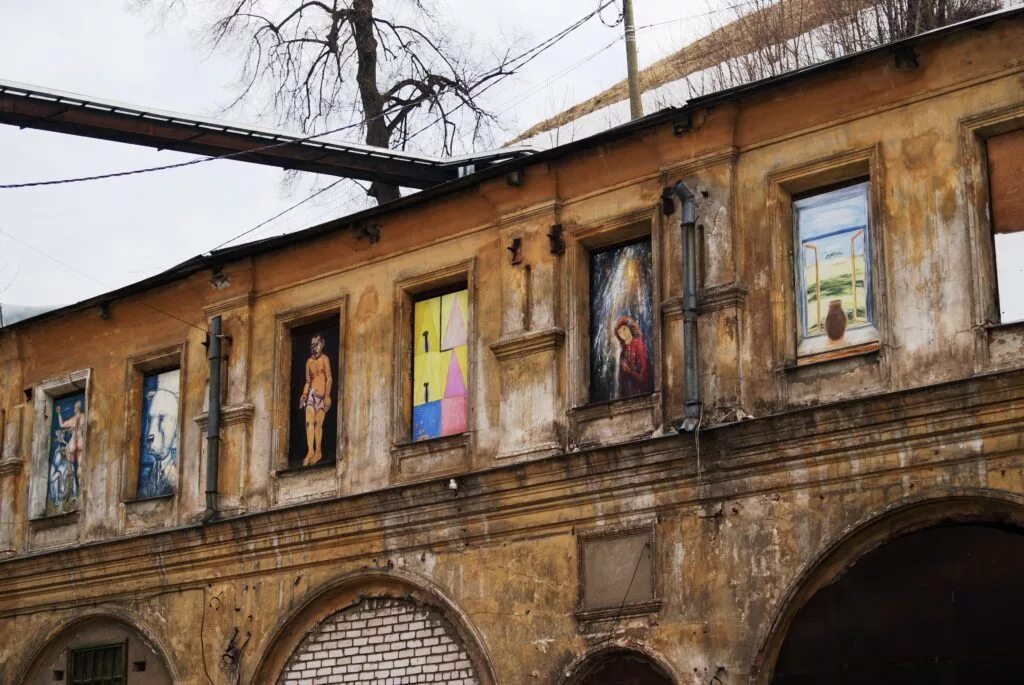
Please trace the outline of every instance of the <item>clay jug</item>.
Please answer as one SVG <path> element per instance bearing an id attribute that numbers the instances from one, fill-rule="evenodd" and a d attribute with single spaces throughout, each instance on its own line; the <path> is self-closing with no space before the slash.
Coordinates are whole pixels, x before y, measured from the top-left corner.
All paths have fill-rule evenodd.
<path id="1" fill-rule="evenodd" d="M 825 332 L 831 340 L 839 341 L 844 335 L 847 325 L 847 318 L 845 313 L 842 308 L 842 304 L 841 300 L 833 300 L 829 302 L 829 307 L 825 322 Z"/>

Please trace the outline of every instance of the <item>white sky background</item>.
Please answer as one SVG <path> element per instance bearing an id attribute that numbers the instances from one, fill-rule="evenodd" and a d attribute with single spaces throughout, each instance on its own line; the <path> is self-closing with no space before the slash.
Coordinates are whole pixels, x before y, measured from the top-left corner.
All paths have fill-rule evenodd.
<path id="1" fill-rule="evenodd" d="M 289 184 L 279 169 L 231 161 L 218 161 L 174 170 L 108 180 L 33 189 L 0 190 L 0 229 L 103 282 L 90 281 L 0 234 L 0 301 L 25 305 L 67 304 L 137 281 L 205 251 L 263 221 L 311 193 L 317 180 L 309 173 Z M 93 0 L 89 2 L 0 0 L 0 78 L 141 106 L 240 121 L 249 113 L 225 117 L 218 111 L 231 100 L 238 64 L 231 55 L 209 54 L 200 44 L 202 2 L 190 0 L 187 15 L 159 26 L 153 14 L 131 13 L 127 0 Z M 608 28 L 595 18 L 486 96 L 510 135 L 497 134 L 499 141 L 621 80 L 625 75 L 624 45 L 621 41 L 555 82 L 547 80 L 621 36 L 622 27 Z M 0 184 L 79 176 L 171 163 L 193 157 L 183 154 L 0 125 Z M 440 15 L 450 21 L 461 40 L 471 40 L 479 53 L 502 48 L 515 36 L 521 48 L 532 46 L 593 10 L 598 0 L 435 0 Z M 707 32 L 710 22 L 723 23 L 735 17 L 735 0 L 634 0 L 637 26 L 694 17 L 640 31 L 638 42 L 641 68 Z M 245 238 L 254 240 L 303 228 L 368 206 L 362 192 L 346 183 Z M 610 22 L 618 15 L 609 8 L 604 14 Z M 378 8 L 394 0 L 377 0 Z"/>

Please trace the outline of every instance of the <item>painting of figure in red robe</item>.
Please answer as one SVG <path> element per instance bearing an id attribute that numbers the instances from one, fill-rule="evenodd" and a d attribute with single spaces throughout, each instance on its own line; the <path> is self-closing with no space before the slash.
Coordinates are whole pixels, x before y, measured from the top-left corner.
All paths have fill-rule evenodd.
<path id="1" fill-rule="evenodd" d="M 652 309 L 652 256 L 650 239 L 646 239 L 590 253 L 590 401 L 594 403 L 647 394 L 653 391 L 653 366 L 655 362 L 652 345 L 653 314 Z"/>

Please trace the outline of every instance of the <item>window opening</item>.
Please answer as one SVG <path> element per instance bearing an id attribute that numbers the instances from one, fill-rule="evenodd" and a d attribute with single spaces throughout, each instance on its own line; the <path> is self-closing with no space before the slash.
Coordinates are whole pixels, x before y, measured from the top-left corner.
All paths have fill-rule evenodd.
<path id="1" fill-rule="evenodd" d="M 589 282 L 590 402 L 595 403 L 653 393 L 653 315 L 652 250 L 650 238 L 591 252 Z"/>
<path id="2" fill-rule="evenodd" d="M 997 297 L 1000 321 L 1011 322 L 1024 320 L 1024 299 L 1018 295 L 1024 291 L 1024 129 L 989 138 L 987 142 L 990 201 L 992 213 L 993 241 L 994 245 Z"/>
<path id="3" fill-rule="evenodd" d="M 176 368 L 143 375 L 139 464 L 136 496 L 141 499 L 158 497 L 173 494 L 176 484 L 179 426 L 180 369 Z"/>
<path id="4" fill-rule="evenodd" d="M 868 205 L 869 182 L 865 182 L 808 196 L 793 202 L 797 249 L 795 257 L 796 285 L 801 340 L 814 338 L 827 340 L 826 346 L 838 346 L 850 343 L 846 338 L 848 331 L 869 326 L 873 323 L 870 227 Z"/>
<path id="5" fill-rule="evenodd" d="M 468 373 L 468 336 L 469 316 L 468 289 L 464 288 L 456 291 L 422 297 L 414 301 L 413 331 L 412 438 L 416 441 L 464 433 L 467 429 Z"/>
<path id="6" fill-rule="evenodd" d="M 45 516 L 54 516 L 77 511 L 79 498 L 79 470 L 85 447 L 86 407 L 84 391 L 52 399 L 47 468 L 47 487 L 45 509 Z"/>
<path id="7" fill-rule="evenodd" d="M 125 681 L 125 645 L 120 644 L 70 650 L 70 672 L 71 676 L 70 685 L 123 685 Z"/>
<path id="8" fill-rule="evenodd" d="M 297 468 L 337 462 L 338 384 L 338 356 L 340 348 L 340 319 L 336 316 L 291 329 L 289 449 L 288 450 L 288 468 Z"/>

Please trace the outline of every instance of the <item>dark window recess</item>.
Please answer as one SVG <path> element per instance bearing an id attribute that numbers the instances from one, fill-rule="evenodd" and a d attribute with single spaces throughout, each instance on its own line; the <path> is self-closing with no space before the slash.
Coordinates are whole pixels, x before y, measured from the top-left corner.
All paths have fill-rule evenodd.
<path id="1" fill-rule="evenodd" d="M 70 685 L 123 685 L 126 679 L 125 672 L 125 644 L 119 644 L 77 649 L 71 649 L 70 654 Z"/>
<path id="2" fill-rule="evenodd" d="M 1024 298 L 1018 296 L 1024 286 L 1024 129 L 992 137 L 987 142 L 990 202 L 991 206 L 998 302 L 1001 322 L 1024 321 Z"/>

